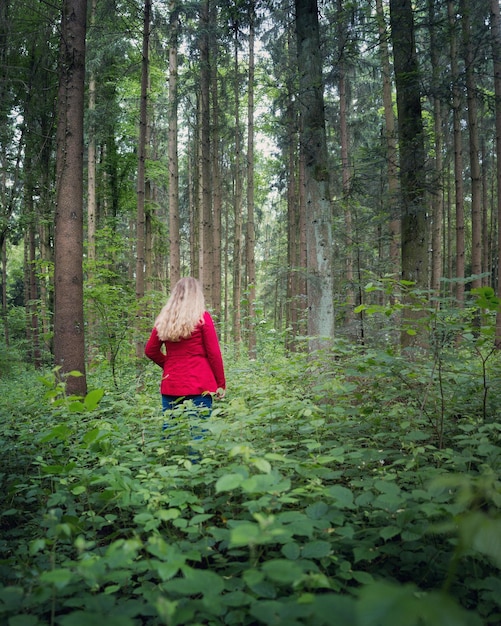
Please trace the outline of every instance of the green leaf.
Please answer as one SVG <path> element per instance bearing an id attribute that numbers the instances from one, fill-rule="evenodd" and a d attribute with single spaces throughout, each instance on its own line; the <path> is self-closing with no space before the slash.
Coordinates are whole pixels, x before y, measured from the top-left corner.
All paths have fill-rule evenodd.
<path id="1" fill-rule="evenodd" d="M 328 505 L 324 502 L 319 501 L 309 505 L 306 509 L 306 513 L 308 517 L 313 520 L 320 520 L 326 516 L 329 509 Z"/>
<path id="2" fill-rule="evenodd" d="M 303 569 L 296 563 L 287 559 L 273 559 L 263 563 L 262 568 L 268 578 L 280 584 L 288 585 L 299 581 L 303 576 Z"/>
<path id="3" fill-rule="evenodd" d="M 381 537 L 386 540 L 390 539 L 400 534 L 401 530 L 399 527 L 390 525 L 382 528 L 379 533 L 380 537 Z"/>
<path id="4" fill-rule="evenodd" d="M 354 508 L 354 498 L 353 494 L 351 490 L 343 486 L 339 485 L 335 485 L 328 488 L 327 493 L 334 501 L 336 505 L 340 508 L 350 509 Z"/>
<path id="5" fill-rule="evenodd" d="M 301 550 L 297 542 L 291 542 L 283 545 L 281 549 L 282 554 L 288 559 L 295 560 L 299 558 L 301 554 Z"/>
<path id="6" fill-rule="evenodd" d="M 262 472 L 267 474 L 271 472 L 271 464 L 266 459 L 262 458 L 253 458 L 252 461 L 253 465 Z"/>
<path id="7" fill-rule="evenodd" d="M 237 489 L 242 483 L 244 479 L 240 474 L 233 473 L 235 474 L 226 474 L 219 478 L 216 484 L 216 492 L 218 493 L 226 491 L 231 491 Z"/>
<path id="8" fill-rule="evenodd" d="M 47 583 L 52 584 L 58 589 L 62 589 L 68 585 L 71 581 L 73 576 L 72 572 L 69 569 L 60 568 L 41 573 L 40 581 Z"/>
<path id="9" fill-rule="evenodd" d="M 224 586 L 224 581 L 220 576 L 215 573 L 208 570 L 201 570 L 185 566 L 183 568 L 183 577 L 174 579 L 166 582 L 163 587 L 167 591 L 176 593 L 180 595 L 196 595 L 200 594 L 204 596 L 210 596 L 222 593 Z"/>
<path id="10" fill-rule="evenodd" d="M 104 389 L 96 389 L 87 393 L 85 397 L 84 402 L 85 407 L 88 411 L 92 411 L 96 409 L 98 405 L 104 394 Z"/>
<path id="11" fill-rule="evenodd" d="M 332 545 L 326 541 L 319 540 L 310 542 L 303 546 L 302 553 L 302 557 L 308 559 L 316 559 L 328 556 L 332 551 Z"/>

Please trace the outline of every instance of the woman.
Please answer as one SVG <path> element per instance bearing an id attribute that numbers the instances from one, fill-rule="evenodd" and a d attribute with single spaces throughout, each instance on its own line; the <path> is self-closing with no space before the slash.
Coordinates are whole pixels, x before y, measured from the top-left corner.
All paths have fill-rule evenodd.
<path id="1" fill-rule="evenodd" d="M 160 386 L 163 410 L 171 409 L 188 399 L 209 414 L 212 406 L 212 394 L 219 398 L 224 397 L 226 384 L 223 361 L 217 336 L 212 318 L 205 308 L 205 301 L 200 283 L 192 277 L 185 277 L 177 282 L 167 302 L 157 317 L 150 337 L 145 347 L 145 355 L 164 369 Z"/>

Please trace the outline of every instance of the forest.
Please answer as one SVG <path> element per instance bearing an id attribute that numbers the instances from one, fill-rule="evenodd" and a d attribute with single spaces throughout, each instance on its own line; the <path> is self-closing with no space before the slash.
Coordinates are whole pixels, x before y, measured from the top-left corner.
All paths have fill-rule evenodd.
<path id="1" fill-rule="evenodd" d="M 0 622 L 9 626 L 182 626 L 186 625 L 381 626 L 496 626 L 501 623 L 501 270 L 501 21 L 499 0 L 80 0 L 0 0 L 0 225 L 2 320 L 0 343 Z M 216 400 L 203 439 L 194 443 L 190 433 L 196 418 L 179 408 L 167 436 L 164 432 L 158 368 L 144 357 L 144 345 L 172 286 L 184 275 L 199 279 L 221 343 L 227 378 L 227 395 Z"/>

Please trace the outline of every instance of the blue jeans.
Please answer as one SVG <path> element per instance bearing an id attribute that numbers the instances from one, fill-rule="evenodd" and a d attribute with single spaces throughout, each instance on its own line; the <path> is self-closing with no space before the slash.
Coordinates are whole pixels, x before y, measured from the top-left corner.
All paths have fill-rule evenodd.
<path id="1" fill-rule="evenodd" d="M 186 402 L 187 403 L 186 410 L 189 418 L 197 417 L 203 420 L 210 417 L 212 406 L 212 398 L 211 394 L 180 396 L 162 395 L 162 408 L 163 412 L 175 410 Z M 191 436 L 193 440 L 201 440 L 207 431 L 203 427 L 191 424 L 190 429 Z M 163 427 L 163 431 L 167 430 L 170 426 L 169 422 L 164 422 Z"/>

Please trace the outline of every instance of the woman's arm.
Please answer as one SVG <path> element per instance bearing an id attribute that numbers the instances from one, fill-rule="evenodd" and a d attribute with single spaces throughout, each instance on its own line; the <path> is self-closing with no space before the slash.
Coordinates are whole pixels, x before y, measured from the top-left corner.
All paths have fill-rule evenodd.
<path id="1" fill-rule="evenodd" d="M 145 355 L 154 362 L 161 367 L 163 367 L 166 357 L 166 356 L 162 351 L 162 346 L 163 342 L 159 339 L 158 334 L 156 328 L 153 328 L 151 335 L 145 346 Z"/>
<path id="2" fill-rule="evenodd" d="M 204 323 L 202 326 L 202 334 L 207 356 L 209 362 L 219 389 L 225 390 L 226 386 L 224 367 L 220 346 L 214 324 L 212 318 L 208 312 L 205 312 L 204 317 Z"/>

